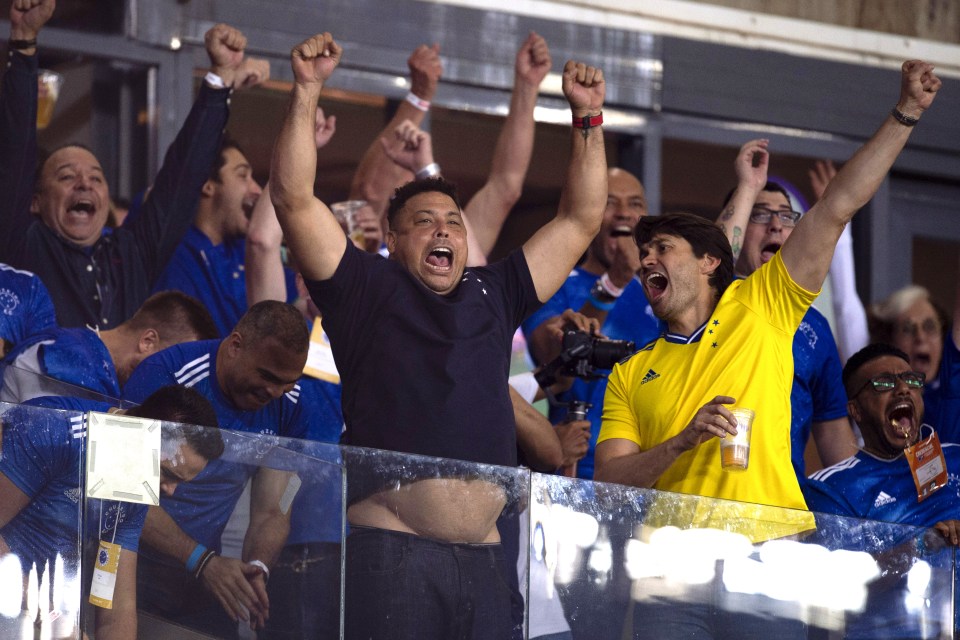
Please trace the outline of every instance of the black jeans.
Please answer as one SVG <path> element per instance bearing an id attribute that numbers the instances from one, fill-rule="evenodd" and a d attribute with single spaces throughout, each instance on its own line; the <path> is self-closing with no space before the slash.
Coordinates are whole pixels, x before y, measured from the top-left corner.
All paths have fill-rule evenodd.
<path id="1" fill-rule="evenodd" d="M 265 629 L 257 633 L 258 640 L 323 640 L 340 637 L 340 608 L 341 544 L 332 542 L 288 545 L 284 548 L 277 562 L 272 569 L 267 588 L 270 604 L 270 616 Z"/>
<path id="2" fill-rule="evenodd" d="M 500 544 L 458 544 L 436 541 L 409 534 L 372 528 L 352 527 L 346 542 L 346 639 L 351 640 L 408 640 L 413 638 L 455 640 L 505 640 L 511 637 L 514 625 L 511 616 L 511 590 L 504 574 L 505 565 Z"/>

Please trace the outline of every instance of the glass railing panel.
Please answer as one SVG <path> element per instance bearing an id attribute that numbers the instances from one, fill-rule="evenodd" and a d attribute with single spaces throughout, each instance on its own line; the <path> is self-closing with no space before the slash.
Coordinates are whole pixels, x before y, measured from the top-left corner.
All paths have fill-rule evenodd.
<path id="1" fill-rule="evenodd" d="M 157 464 L 140 472 L 155 481 L 159 506 L 114 502 L 104 493 L 89 494 L 89 485 L 99 482 L 95 473 L 88 474 L 88 495 L 85 512 L 83 601 L 83 627 L 93 638 L 98 628 L 117 620 L 135 593 L 140 638 L 229 638 L 255 630 L 261 640 L 278 637 L 340 637 L 341 630 L 342 541 L 345 527 L 343 503 L 344 474 L 337 445 L 161 422 Z M 122 571 L 124 556 L 136 551 L 136 572 L 132 579 Z M 120 570 L 111 572 L 110 544 L 120 545 Z M 91 429 L 90 449 L 99 446 L 97 433 Z M 136 457 L 135 447 L 129 446 L 123 457 Z M 109 586 L 98 594 L 97 584 Z M 120 489 L 129 498 L 132 490 Z"/>
<path id="2" fill-rule="evenodd" d="M 708 628 L 714 637 L 843 638 L 953 638 L 954 552 L 936 532 L 919 528 L 597 483 L 534 474 L 531 489 L 531 577 L 539 570 L 547 574 L 546 593 L 556 592 L 574 638 L 687 638 L 693 625 Z"/>
<path id="3" fill-rule="evenodd" d="M 169 516 L 179 528 L 151 530 L 146 508 L 101 494 L 83 499 L 109 469 L 122 468 L 121 479 L 141 478 L 128 467 L 138 457 L 124 439 L 84 441 L 84 412 L 0 404 L 3 432 L 0 454 L 0 538 L 0 638 L 77 637 L 81 629 L 96 638 L 97 625 L 122 612 L 130 580 L 117 569 L 112 611 L 90 603 L 103 539 L 137 554 L 136 594 L 140 638 L 232 637 L 236 623 L 219 632 L 214 624 L 227 618 L 223 605 L 210 597 L 204 574 L 218 562 L 211 555 L 199 581 L 193 575 L 205 558 L 176 553 L 178 529 L 232 560 L 256 596 L 265 591 L 271 621 L 255 636 L 262 640 L 290 633 L 304 637 L 340 637 L 353 606 L 374 626 L 403 624 L 390 616 L 389 600 L 407 601 L 419 624 L 441 614 L 429 608 L 421 586 L 442 584 L 452 594 L 446 569 L 452 559 L 469 567 L 464 575 L 480 587 L 470 623 L 503 628 L 504 637 L 641 638 L 684 637 L 670 631 L 680 618 L 705 618 L 717 637 L 887 638 L 954 638 L 955 551 L 933 530 L 547 476 L 516 469 L 211 429 L 197 430 L 224 446 L 211 463 L 184 452 L 185 430 L 177 423 L 160 423 L 156 460 L 142 475 L 156 478 L 157 516 Z M 121 461 L 91 469 L 86 457 L 100 442 L 121 444 Z M 264 588 L 258 567 L 243 561 L 262 559 L 272 573 Z M 316 636 L 302 632 L 302 624 L 315 624 Z M 376 574 L 377 591 L 370 588 L 370 573 Z"/>
<path id="4" fill-rule="evenodd" d="M 345 543 L 345 618 L 350 637 L 410 637 L 439 638 L 472 637 L 470 630 L 482 625 L 489 637 L 525 637 L 523 596 L 527 583 L 526 537 L 521 545 L 520 520 L 529 502 L 529 471 L 503 467 L 344 446 L 343 457 L 347 472 L 347 518 L 349 530 Z"/>
<path id="5" fill-rule="evenodd" d="M 14 639 L 77 637 L 80 626 L 80 609 L 82 540 L 81 527 L 83 502 L 81 494 L 83 442 L 83 413 L 75 411 L 64 411 L 0 403 L 2 446 L 0 450 L 0 637 Z"/>
<path id="6" fill-rule="evenodd" d="M 0 402 L 22 404 L 37 398 L 54 396 L 59 397 L 67 397 L 104 402 L 116 407 L 133 406 L 109 393 L 105 393 L 104 389 L 116 385 L 115 373 L 95 367 L 90 370 L 77 369 L 69 373 L 74 380 L 68 381 L 46 375 L 15 364 L 0 364 L 0 374 L 2 378 L 0 385 Z"/>

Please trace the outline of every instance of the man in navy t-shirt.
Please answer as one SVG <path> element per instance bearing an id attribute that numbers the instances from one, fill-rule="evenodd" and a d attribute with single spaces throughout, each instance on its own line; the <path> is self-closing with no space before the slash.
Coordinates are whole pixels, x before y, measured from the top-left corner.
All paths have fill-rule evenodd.
<path id="1" fill-rule="evenodd" d="M 570 161 L 557 215 L 507 259 L 486 267 L 466 269 L 467 237 L 455 191 L 441 179 L 427 179 L 400 187 L 388 208 L 388 259 L 363 253 L 349 243 L 332 213 L 313 193 L 317 154 L 313 141 L 314 115 L 323 85 L 340 61 L 342 49 L 327 32 L 300 43 L 290 54 L 294 77 L 290 107 L 275 149 L 271 174 L 271 197 L 286 238 L 322 316 L 340 376 L 347 444 L 508 466 L 516 464 L 516 428 L 508 387 L 509 360 L 513 334 L 524 317 L 555 293 L 599 228 L 606 194 L 606 167 L 602 131 L 603 76 L 600 70 L 570 61 L 564 69 L 563 89 L 573 112 Z M 346 630 L 349 637 L 422 637 L 505 638 L 513 633 L 506 573 L 496 522 L 506 499 L 502 486 L 464 477 L 405 477 L 394 490 L 396 478 L 374 469 L 357 484 L 357 469 L 348 468 L 350 533 L 346 553 Z"/>
<path id="2" fill-rule="evenodd" d="M 96 635 L 136 638 L 136 571 L 139 540 L 147 508 L 138 504 L 93 499 L 82 501 L 87 426 L 85 411 L 109 412 L 113 408 L 105 402 L 62 397 L 45 397 L 32 400 L 29 404 L 58 411 L 21 406 L 9 409 L 3 416 L 3 456 L 0 460 L 0 556 L 11 553 L 17 556 L 26 575 L 35 566 L 40 575 L 53 568 L 55 558 L 62 558 L 67 574 L 77 571 L 81 562 L 78 535 L 88 544 L 103 540 L 121 546 L 112 609 L 96 608 Z M 160 488 L 163 495 L 172 495 L 180 483 L 191 480 L 224 450 L 213 409 L 202 396 L 186 387 L 162 387 L 138 407 L 119 413 L 185 424 L 164 428 L 160 462 Z M 85 530 L 80 532 L 81 513 L 85 510 Z M 201 425 L 214 428 L 201 429 L 190 425 Z"/>

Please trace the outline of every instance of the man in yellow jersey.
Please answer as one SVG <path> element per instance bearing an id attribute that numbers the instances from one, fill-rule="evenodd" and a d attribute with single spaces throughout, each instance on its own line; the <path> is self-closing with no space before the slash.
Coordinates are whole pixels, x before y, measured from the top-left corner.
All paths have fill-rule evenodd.
<path id="1" fill-rule="evenodd" d="M 903 64 L 899 102 L 878 130 L 845 165 L 774 257 L 747 278 L 733 282 L 733 261 L 729 242 L 717 226 L 696 216 L 681 214 L 642 218 L 634 233 L 641 255 L 641 280 L 654 313 L 668 325 L 667 333 L 612 370 L 608 385 L 596 455 L 595 480 L 772 506 L 768 511 L 744 514 L 741 506 L 707 501 L 661 522 L 684 527 L 714 527 L 743 533 L 755 542 L 803 531 L 814 524 L 811 514 L 777 507 L 806 508 L 790 459 L 790 394 L 793 372 L 792 337 L 825 278 L 842 229 L 875 193 L 923 112 L 930 106 L 941 83 L 930 64 L 914 60 Z M 649 611 L 640 606 L 634 638 L 691 637 L 691 629 L 710 629 L 706 637 L 742 637 L 746 630 L 742 617 L 698 605 L 664 618 L 665 607 L 656 608 L 656 625 L 647 624 Z M 720 464 L 719 438 L 736 433 L 736 419 L 727 404 L 755 410 L 748 471 L 738 473 L 723 471 Z M 804 637 L 802 628 L 780 623 L 776 636 Z M 746 637 L 771 637 L 766 633 Z"/>

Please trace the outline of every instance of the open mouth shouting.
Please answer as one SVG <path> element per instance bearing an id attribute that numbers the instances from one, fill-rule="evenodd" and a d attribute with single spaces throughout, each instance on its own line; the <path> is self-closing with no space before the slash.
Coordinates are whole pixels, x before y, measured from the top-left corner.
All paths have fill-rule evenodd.
<path id="1" fill-rule="evenodd" d="M 888 420 L 896 435 L 905 440 L 907 445 L 917 438 L 918 428 L 914 404 L 908 400 L 898 400 L 889 410 L 887 416 Z"/>
<path id="2" fill-rule="evenodd" d="M 776 242 L 772 242 L 763 246 L 760 253 L 761 260 L 764 264 L 770 261 L 777 252 L 782 247 L 782 243 Z"/>
<path id="3" fill-rule="evenodd" d="M 614 238 L 626 236 L 631 236 L 633 233 L 633 228 L 628 225 L 619 225 L 612 228 L 610 232 L 610 236 Z"/>
<path id="4" fill-rule="evenodd" d="M 668 278 L 665 274 L 655 271 L 651 271 L 646 274 L 643 279 L 644 288 L 649 302 L 652 304 L 661 298 L 664 294 L 669 282 Z"/>
<path id="5" fill-rule="evenodd" d="M 445 272 L 450 270 L 452 267 L 454 254 L 451 248 L 443 246 L 439 246 L 432 249 L 428 254 L 425 262 L 436 270 Z"/>
<path id="6" fill-rule="evenodd" d="M 67 210 L 68 213 L 75 216 L 93 216 L 96 212 L 96 204 L 90 199 L 82 198 L 70 203 L 70 204 Z"/>

